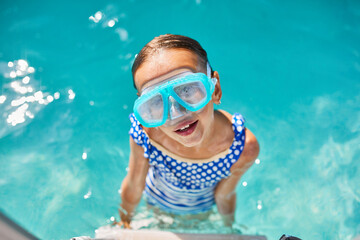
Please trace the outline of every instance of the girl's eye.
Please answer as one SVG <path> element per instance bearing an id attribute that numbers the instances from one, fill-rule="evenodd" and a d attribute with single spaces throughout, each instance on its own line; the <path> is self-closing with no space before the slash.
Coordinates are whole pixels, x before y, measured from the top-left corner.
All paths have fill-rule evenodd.
<path id="1" fill-rule="evenodd" d="M 185 86 L 187 87 L 183 87 L 182 92 L 185 94 L 190 94 L 195 91 L 192 91 L 195 89 L 188 87 L 190 86 Z"/>
<path id="2" fill-rule="evenodd" d="M 157 108 L 162 107 L 163 103 L 162 101 L 162 97 L 160 96 L 158 96 L 150 100 L 150 106 L 154 108 Z"/>
<path id="3" fill-rule="evenodd" d="M 175 91 L 178 95 L 179 97 L 184 98 L 191 97 L 194 93 L 195 95 L 196 89 L 195 90 L 194 86 L 184 85 L 186 86 L 181 86 L 176 88 Z"/>

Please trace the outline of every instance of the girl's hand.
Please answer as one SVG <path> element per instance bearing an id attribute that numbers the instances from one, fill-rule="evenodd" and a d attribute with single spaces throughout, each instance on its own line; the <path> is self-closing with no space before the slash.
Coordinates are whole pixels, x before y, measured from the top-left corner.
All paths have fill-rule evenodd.
<path id="1" fill-rule="evenodd" d="M 126 221 L 122 221 L 122 220 L 119 222 L 118 223 L 115 219 L 114 222 L 112 224 L 113 226 L 118 225 L 116 226 L 122 227 L 126 229 L 131 229 L 130 224 L 130 223 Z"/>
<path id="2" fill-rule="evenodd" d="M 234 213 L 229 213 L 231 214 L 221 214 L 222 219 L 225 226 L 228 227 L 232 227 L 232 226 L 234 222 Z"/>
<path id="3" fill-rule="evenodd" d="M 119 223 L 114 217 L 114 219 L 111 225 L 113 226 L 117 226 L 122 227 L 125 229 L 131 229 L 130 224 L 131 218 L 127 216 L 129 215 L 127 213 L 121 206 L 118 210 L 120 218 L 120 219 Z"/>
<path id="4" fill-rule="evenodd" d="M 120 220 L 118 223 L 115 218 L 115 220 L 114 220 L 112 224 L 113 226 L 116 225 L 120 227 L 122 227 L 126 229 L 130 229 L 131 228 L 130 226 L 131 216 L 130 218 L 128 214 L 121 206 L 118 210 L 120 218 Z"/>

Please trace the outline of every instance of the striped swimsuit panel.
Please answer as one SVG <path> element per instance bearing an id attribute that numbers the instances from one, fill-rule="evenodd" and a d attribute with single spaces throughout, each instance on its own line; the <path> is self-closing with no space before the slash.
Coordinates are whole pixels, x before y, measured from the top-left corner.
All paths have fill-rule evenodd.
<path id="1" fill-rule="evenodd" d="M 153 145 L 138 121 L 132 113 L 129 117 L 132 124 L 129 133 L 136 143 L 144 149 L 144 157 L 149 160 L 150 167 L 146 179 L 146 185 L 144 191 L 145 198 L 148 203 L 156 206 L 165 211 L 177 214 L 193 214 L 205 212 L 211 209 L 215 202 L 214 195 L 215 186 L 223 179 L 230 175 L 230 168 L 239 158 L 244 148 L 245 136 L 244 118 L 239 114 L 235 113 L 232 118 L 232 128 L 234 132 L 234 139 L 225 157 L 206 162 L 186 162 L 175 159 L 167 155 Z"/>

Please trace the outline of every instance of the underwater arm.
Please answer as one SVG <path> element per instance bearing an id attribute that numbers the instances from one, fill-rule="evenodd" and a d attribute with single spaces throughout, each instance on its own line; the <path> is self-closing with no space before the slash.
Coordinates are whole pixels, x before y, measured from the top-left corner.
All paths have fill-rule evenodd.
<path id="1" fill-rule="evenodd" d="M 121 186 L 121 199 L 122 201 L 120 210 L 119 208 L 119 212 L 121 219 L 121 224 L 124 224 L 125 228 L 129 228 L 131 217 L 134 211 L 141 199 L 143 190 L 144 190 L 146 177 L 149 167 L 148 160 L 143 156 L 144 152 L 143 148 L 135 143 L 133 139 L 130 136 L 130 148 L 129 169 L 127 175 L 124 179 Z"/>
<path id="2" fill-rule="evenodd" d="M 223 215 L 224 221 L 226 225 L 231 225 L 234 220 L 234 214 L 236 206 L 236 187 L 242 176 L 251 166 L 257 157 L 259 153 L 260 148 L 255 136 L 253 135 L 251 131 L 246 128 L 245 131 L 245 135 L 246 137 L 244 149 L 240 156 L 239 160 L 230 168 L 231 174 L 228 178 L 221 180 L 216 188 L 215 193 L 215 199 L 218 209 L 219 213 Z"/>

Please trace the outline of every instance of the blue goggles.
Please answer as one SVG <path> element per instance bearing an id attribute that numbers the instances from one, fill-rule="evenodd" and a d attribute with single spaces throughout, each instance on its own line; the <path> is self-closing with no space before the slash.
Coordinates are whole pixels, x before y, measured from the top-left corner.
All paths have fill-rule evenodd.
<path id="1" fill-rule="evenodd" d="M 168 81 L 160 85 L 156 85 L 144 90 L 139 98 L 135 102 L 133 111 L 136 117 L 144 127 L 157 127 L 162 125 L 166 122 L 168 118 L 172 119 L 183 116 L 184 110 L 188 110 L 194 112 L 203 108 L 211 99 L 212 94 L 214 91 L 216 82 L 216 78 L 209 78 L 206 74 L 201 73 L 186 72 L 176 76 L 176 79 Z"/>

